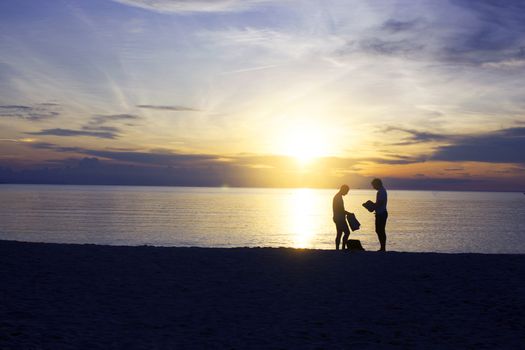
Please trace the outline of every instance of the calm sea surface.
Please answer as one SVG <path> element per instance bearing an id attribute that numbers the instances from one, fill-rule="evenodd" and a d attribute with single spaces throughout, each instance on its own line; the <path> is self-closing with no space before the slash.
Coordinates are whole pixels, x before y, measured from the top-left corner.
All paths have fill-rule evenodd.
<path id="1" fill-rule="evenodd" d="M 170 187 L 78 186 L 0 185 L 0 239 L 40 242 L 87 243 L 118 245 L 143 245 L 221 247 L 259 246 L 333 249 L 335 230 L 331 217 L 331 199 L 337 190 L 297 189 L 195 188 Z M 389 191 L 388 249 L 399 251 L 506 253 L 525 253 L 525 194 L 515 193 Z M 360 205 L 367 200 L 375 198 L 375 190 L 352 190 L 345 198 L 346 210 L 355 212 L 362 225 L 360 230 L 352 233 L 351 237 L 361 240 L 366 250 L 375 250 L 379 247 L 374 230 L 374 217 Z"/>

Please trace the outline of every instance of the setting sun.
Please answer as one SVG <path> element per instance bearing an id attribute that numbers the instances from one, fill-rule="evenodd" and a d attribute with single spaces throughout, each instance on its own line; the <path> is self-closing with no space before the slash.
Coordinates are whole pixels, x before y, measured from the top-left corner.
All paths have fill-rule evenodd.
<path id="1" fill-rule="evenodd" d="M 292 128 L 287 131 L 286 135 L 283 135 L 283 139 L 281 149 L 284 154 L 295 158 L 299 163 L 304 164 L 311 162 L 316 158 L 326 156 L 329 152 L 329 145 L 326 139 L 325 133 L 311 125 L 306 126 L 300 126 Z"/>

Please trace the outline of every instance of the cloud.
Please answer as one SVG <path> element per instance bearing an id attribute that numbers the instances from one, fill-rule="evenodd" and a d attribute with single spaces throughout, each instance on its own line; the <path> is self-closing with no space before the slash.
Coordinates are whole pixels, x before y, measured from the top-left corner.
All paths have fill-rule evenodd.
<path id="1" fill-rule="evenodd" d="M 227 185 L 231 186 L 270 187 L 324 187 L 337 188 L 343 180 L 354 188 L 369 188 L 370 178 L 354 174 L 351 172 L 323 166 L 327 164 L 335 165 L 340 161 L 347 162 L 342 159 L 325 159 L 327 163 L 310 173 L 292 172 L 290 168 L 245 166 L 247 163 L 240 164 L 235 161 L 229 162 L 222 162 L 215 158 L 208 160 L 198 159 L 194 161 L 189 158 L 175 165 L 165 164 L 158 165 L 146 163 L 138 165 L 105 160 L 90 156 L 52 160 L 40 166 L 18 170 L 14 170 L 0 166 L 0 181 L 7 183 L 89 184 L 124 185 L 210 186 L 218 186 Z M 523 177 L 515 177 L 511 180 L 507 179 L 462 177 L 458 178 L 435 178 L 427 176 L 416 176 L 409 178 L 384 177 L 383 180 L 390 189 L 473 190 L 515 190 L 524 186 Z M 278 163 L 285 160 L 278 157 L 261 157 L 267 162 Z M 242 158 L 245 162 L 251 162 L 256 159 Z M 288 158 L 287 164 L 291 163 Z"/>
<path id="2" fill-rule="evenodd" d="M 41 103 L 33 106 L 21 105 L 0 105 L 0 117 L 9 118 L 16 118 L 25 120 L 30 121 L 39 121 L 56 117 L 61 114 L 57 111 L 58 104 L 52 103 Z"/>
<path id="3" fill-rule="evenodd" d="M 34 139 L 30 138 L 10 138 L 12 139 L 6 138 L 1 138 L 0 141 L 5 142 L 22 143 L 29 143 L 34 142 Z"/>
<path id="4" fill-rule="evenodd" d="M 235 12 L 244 11 L 254 7 L 259 4 L 270 2 L 269 0 L 114 0 L 115 1 L 127 5 L 141 8 L 157 12 L 166 13 L 181 13 L 204 12 Z"/>
<path id="5" fill-rule="evenodd" d="M 407 164 L 411 162 L 426 161 L 446 161 L 459 162 L 466 161 L 496 163 L 512 163 L 525 164 L 525 132 L 525 127 L 519 126 L 503 129 L 481 134 L 465 135 L 442 134 L 399 127 L 389 127 L 383 130 L 387 132 L 394 131 L 400 131 L 410 135 L 394 145 L 401 146 L 432 142 L 442 143 L 436 147 L 430 156 L 424 157 L 407 157 Z M 393 160 L 392 164 L 402 164 L 403 157 L 400 157 Z M 389 164 L 388 159 L 385 161 L 377 160 L 378 163 Z M 464 170 L 457 168 L 450 168 L 445 171 Z M 399 158 L 400 163 L 396 163 Z"/>
<path id="6" fill-rule="evenodd" d="M 494 62 L 489 62 L 483 63 L 483 67 L 493 68 L 500 69 L 507 69 L 520 68 L 525 67 L 525 59 L 512 58 L 504 60 L 500 61 Z"/>
<path id="7" fill-rule="evenodd" d="M 151 150 L 147 152 L 134 150 L 92 149 L 73 147 L 64 147 L 54 144 L 42 142 L 38 142 L 28 145 L 33 148 L 53 150 L 59 152 L 72 152 L 119 162 L 148 165 L 184 167 L 199 167 L 227 163 L 232 166 L 240 167 L 268 169 L 283 169 L 294 170 L 296 163 L 293 157 L 276 155 L 250 155 L 222 156 L 210 154 L 186 154 L 174 152 L 170 150 Z M 386 164 L 391 165 L 410 164 L 427 161 L 424 157 L 393 154 L 386 157 L 364 158 L 332 157 L 323 157 L 316 160 L 316 164 L 312 166 L 315 171 L 323 172 L 327 169 L 350 169 L 359 164 L 368 163 Z"/>
<path id="8" fill-rule="evenodd" d="M 200 111 L 199 109 L 183 106 L 176 106 L 156 105 L 137 105 L 138 108 L 145 109 L 161 110 L 166 111 Z"/>
<path id="9" fill-rule="evenodd" d="M 83 127 L 82 125 L 82 130 L 93 131 L 100 131 L 109 132 L 117 134 L 120 132 L 120 129 L 116 127 L 108 126 L 98 126 L 88 125 L 84 125 Z"/>
<path id="10" fill-rule="evenodd" d="M 411 54 L 420 53 L 425 48 L 424 44 L 412 41 L 407 39 L 395 40 L 387 40 L 379 38 L 372 38 L 370 39 L 366 39 L 359 41 L 359 50 L 364 52 L 382 55 L 396 55 L 407 56 Z"/>
<path id="11" fill-rule="evenodd" d="M 199 162 L 206 161 L 213 161 L 218 159 L 218 157 L 213 155 L 191 154 L 183 154 L 167 152 L 148 152 L 126 151 L 96 150 L 83 150 L 83 153 L 94 156 L 120 161 L 132 163 L 138 163 L 156 165 L 179 165 L 189 163 L 194 166 Z"/>
<path id="12" fill-rule="evenodd" d="M 335 56 L 344 56 L 362 53 L 406 58 L 427 63 L 436 62 L 449 65 L 465 65 L 476 66 L 483 65 L 494 68 L 523 68 L 522 61 L 525 57 L 525 3 L 521 1 L 482 1 L 458 0 L 449 2 L 440 2 L 439 6 L 413 2 L 393 1 L 389 4 L 393 11 L 385 11 L 386 1 L 375 5 L 369 5 L 369 9 L 377 19 L 366 24 L 366 19 L 350 18 L 364 25 L 364 30 L 357 35 L 348 34 L 349 39 L 345 45 L 334 52 Z M 394 10 L 396 6 L 403 9 L 403 14 Z"/>
<path id="13" fill-rule="evenodd" d="M 118 127 L 105 125 L 107 123 L 122 121 L 128 121 L 140 119 L 140 117 L 136 115 L 130 114 L 115 114 L 111 115 L 97 115 L 91 118 L 86 124 L 82 126 L 82 130 L 74 131 L 78 133 L 84 133 L 84 136 L 91 136 L 103 138 L 117 138 L 122 130 Z"/>
<path id="14" fill-rule="evenodd" d="M 0 181 L 22 183 L 55 183 L 156 185 L 213 186 L 229 185 L 234 186 L 279 187 L 311 186 L 318 187 L 336 187 L 340 185 L 341 169 L 350 167 L 353 161 L 341 158 L 324 158 L 312 171 L 303 172 L 298 169 L 297 165 L 290 157 L 280 156 L 255 156 L 251 155 L 223 156 L 207 154 L 182 154 L 165 150 L 135 151 L 101 150 L 71 147 L 64 147 L 50 143 L 40 142 L 28 146 L 37 149 L 52 150 L 66 154 L 69 158 L 50 159 L 43 164 L 20 171 L 0 172 Z M 358 175 L 345 172 L 345 179 L 355 179 L 354 184 L 358 183 L 366 185 L 369 180 L 363 179 Z"/>
<path id="15" fill-rule="evenodd" d="M 52 143 L 42 142 L 32 142 L 32 143 L 28 145 L 32 148 L 37 149 L 41 149 L 52 150 L 57 152 L 76 153 L 84 153 L 82 148 L 76 147 L 66 147 L 57 145 Z"/>
<path id="16" fill-rule="evenodd" d="M 415 156 L 395 155 L 391 155 L 388 157 L 375 157 L 362 159 L 362 161 L 369 162 L 373 162 L 378 164 L 395 165 L 401 165 L 418 163 L 426 161 L 427 157 L 425 156 Z"/>
<path id="17" fill-rule="evenodd" d="M 218 52 L 224 52 L 228 55 L 233 52 L 244 57 L 250 57 L 237 64 L 242 68 L 234 69 L 226 69 L 222 74 L 249 72 L 284 66 L 291 61 L 312 58 L 319 58 L 326 59 L 347 43 L 346 38 L 335 34 L 294 31 L 264 27 L 247 26 L 237 27 L 232 26 L 225 29 L 207 30 L 201 30 L 196 36 L 208 46 L 215 47 Z M 246 66 L 247 61 L 251 64 Z"/>
<path id="18" fill-rule="evenodd" d="M 114 114 L 112 115 L 97 115 L 90 119 L 89 124 L 94 125 L 98 125 L 113 121 L 131 120 L 135 120 L 140 119 L 140 117 L 136 115 L 128 114 Z"/>
<path id="19" fill-rule="evenodd" d="M 151 152 L 145 152 L 129 150 L 101 150 L 76 147 L 63 147 L 52 143 L 40 142 L 36 142 L 29 145 L 33 148 L 53 150 L 59 152 L 71 152 L 108 159 L 115 161 L 139 164 L 171 166 L 181 165 L 187 163 L 194 165 L 203 161 L 215 161 L 220 158 L 214 155 L 198 154 L 183 154 L 172 152 L 168 150 L 154 150 Z"/>
<path id="20" fill-rule="evenodd" d="M 430 158 L 431 160 L 446 161 L 470 161 L 496 163 L 514 163 L 525 164 L 525 131 L 525 127 L 514 127 L 485 134 L 462 137 L 450 145 L 438 147 L 436 151 Z"/>
<path id="21" fill-rule="evenodd" d="M 432 133 L 434 132 L 416 130 L 407 128 L 390 126 L 384 129 L 383 132 L 400 131 L 409 135 L 403 139 L 404 140 L 393 145 L 409 145 L 421 143 L 431 142 L 448 141 L 452 141 L 457 138 L 457 136 L 446 134 Z"/>
<path id="22" fill-rule="evenodd" d="M 405 31 L 409 31 L 415 29 L 421 22 L 418 20 L 403 21 L 394 19 L 390 19 L 383 23 L 382 28 L 383 29 L 390 32 L 395 33 L 403 32 Z"/>
<path id="23" fill-rule="evenodd" d="M 184 154 L 162 149 L 148 151 L 67 147 L 45 142 L 36 142 L 25 145 L 34 149 L 43 149 L 63 153 L 66 157 L 51 159 L 26 171 L 11 171 L 0 175 L 0 181 L 23 183 L 67 183 L 92 184 L 165 185 L 204 186 L 220 186 L 225 184 L 233 186 L 268 187 L 338 187 L 342 181 L 351 184 L 353 188 L 369 188 L 370 178 L 360 175 L 355 167 L 366 162 L 376 162 L 396 164 L 405 164 L 419 160 L 409 156 L 395 155 L 378 159 L 360 159 L 337 157 L 326 157 L 318 159 L 306 169 L 299 167 L 292 157 L 284 156 L 242 154 L 229 156 L 222 156 L 210 154 Z M 452 172 L 450 177 L 434 177 L 430 175 L 397 178 L 384 176 L 389 188 L 426 189 L 476 189 L 513 190 L 525 184 L 524 178 L 514 171 L 511 178 L 486 177 L 472 176 L 455 172 L 463 170 L 458 167 L 447 168 Z M 509 134 L 522 135 L 518 129 Z"/>
<path id="24" fill-rule="evenodd" d="M 256 66 L 244 68 L 228 71 L 226 71 L 220 74 L 223 75 L 234 74 L 251 72 L 269 69 L 278 67 L 278 65 L 275 65 L 274 64 L 270 65 Z"/>
<path id="25" fill-rule="evenodd" d="M 450 172 L 464 171 L 466 169 L 463 167 L 448 167 L 450 168 L 445 168 L 444 171 L 449 172 Z"/>
<path id="26" fill-rule="evenodd" d="M 26 132 L 26 134 L 35 135 L 45 135 L 66 137 L 77 136 L 84 136 L 100 138 L 107 139 L 115 139 L 118 135 L 113 132 L 103 131 L 97 131 L 77 130 L 57 128 L 51 129 L 46 129 L 36 132 Z"/>
<path id="27" fill-rule="evenodd" d="M 465 12 L 464 20 L 457 23 L 454 29 L 446 36 L 441 48 L 442 59 L 459 63 L 480 64 L 510 60 L 517 58 L 521 55 L 521 49 L 525 44 L 525 3 L 521 1 L 479 1 L 457 0 L 451 3 Z"/>

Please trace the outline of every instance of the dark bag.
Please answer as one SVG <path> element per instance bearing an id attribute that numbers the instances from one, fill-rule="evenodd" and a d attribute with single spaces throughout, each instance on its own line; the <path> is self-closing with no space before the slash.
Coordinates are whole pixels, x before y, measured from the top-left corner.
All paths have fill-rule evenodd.
<path id="1" fill-rule="evenodd" d="M 359 240 L 349 239 L 347 242 L 347 249 L 353 251 L 363 251 L 365 250 L 362 246 L 360 241 Z"/>
<path id="2" fill-rule="evenodd" d="M 347 220 L 350 227 L 352 231 L 354 231 L 359 230 L 360 226 L 360 222 L 357 219 L 355 215 L 356 214 L 350 213 L 352 214 L 347 214 Z"/>
<path id="3" fill-rule="evenodd" d="M 369 200 L 368 201 L 362 204 L 362 206 L 366 208 L 369 212 L 373 212 L 375 209 L 375 203 Z"/>

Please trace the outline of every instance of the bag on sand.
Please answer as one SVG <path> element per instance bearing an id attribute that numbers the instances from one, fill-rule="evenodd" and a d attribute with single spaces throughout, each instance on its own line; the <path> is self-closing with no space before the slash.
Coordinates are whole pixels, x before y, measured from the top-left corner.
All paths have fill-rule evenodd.
<path id="1" fill-rule="evenodd" d="M 347 220 L 351 230 L 354 231 L 359 230 L 360 226 L 360 222 L 357 219 L 355 215 L 356 214 L 350 213 L 352 214 L 347 214 Z"/>
<path id="2" fill-rule="evenodd" d="M 359 240 L 349 239 L 347 242 L 347 249 L 353 251 L 363 251 L 365 250 L 362 246 L 360 241 Z"/>

